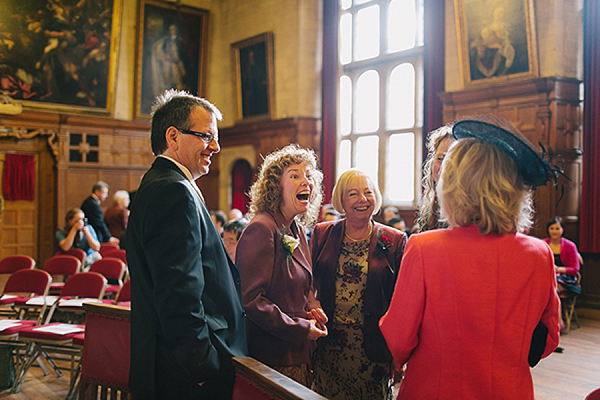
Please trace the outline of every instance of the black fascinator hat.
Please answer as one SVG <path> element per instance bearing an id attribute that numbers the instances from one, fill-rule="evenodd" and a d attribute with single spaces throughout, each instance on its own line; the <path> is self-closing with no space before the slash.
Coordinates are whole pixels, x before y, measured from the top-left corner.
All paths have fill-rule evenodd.
<path id="1" fill-rule="evenodd" d="M 561 169 L 557 166 L 551 164 L 550 161 L 544 160 L 545 155 L 545 151 L 542 146 L 543 154 L 541 156 L 535 151 L 533 145 L 513 126 L 506 120 L 497 117 L 487 116 L 478 116 L 477 119 L 466 119 L 455 123 L 453 127 L 453 134 L 456 139 L 471 138 L 475 138 L 483 140 L 492 144 L 500 149 L 510 156 L 516 163 L 525 184 L 534 187 L 543 186 L 549 181 L 553 181 L 557 184 L 558 174 L 563 174 Z M 484 118 L 488 121 L 479 120 Z"/>

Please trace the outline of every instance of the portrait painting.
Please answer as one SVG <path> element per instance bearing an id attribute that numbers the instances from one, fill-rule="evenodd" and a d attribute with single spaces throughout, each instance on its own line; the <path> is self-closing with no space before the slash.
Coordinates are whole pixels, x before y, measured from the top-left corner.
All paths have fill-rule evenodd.
<path id="1" fill-rule="evenodd" d="M 25 107 L 49 109 L 63 111 L 110 113 L 113 100 L 116 69 L 116 58 L 120 28 L 121 0 L 1 0 L 0 5 L 0 91 L 21 102 Z"/>
<path id="2" fill-rule="evenodd" d="M 236 83 L 237 115 L 237 120 L 248 120 L 271 119 L 273 114 L 273 94 L 274 90 L 273 79 L 273 34 L 269 32 L 232 44 L 233 55 L 234 77 Z"/>
<path id="3" fill-rule="evenodd" d="M 465 86 L 480 84 L 490 84 L 505 80 L 531 76 L 538 76 L 537 47 L 532 0 L 455 0 L 462 75 Z"/>
<path id="4" fill-rule="evenodd" d="M 195 95 L 203 96 L 204 88 L 204 72 L 206 67 L 207 59 L 208 11 L 176 4 L 150 0 L 140 0 L 139 15 L 137 60 L 135 89 L 135 103 L 136 117 L 142 117 L 149 116 L 155 98 L 167 89 L 185 90 Z"/>

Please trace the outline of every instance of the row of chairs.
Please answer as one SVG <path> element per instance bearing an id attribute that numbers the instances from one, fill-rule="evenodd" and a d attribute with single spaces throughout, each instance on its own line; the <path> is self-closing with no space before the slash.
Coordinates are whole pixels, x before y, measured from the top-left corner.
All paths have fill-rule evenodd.
<path id="1" fill-rule="evenodd" d="M 45 358 L 58 375 L 62 376 L 61 369 L 54 361 L 56 354 L 67 355 L 70 362 L 70 387 L 68 397 L 74 396 L 76 387 L 85 333 L 84 325 L 51 322 L 56 310 L 65 313 L 81 314 L 83 310 L 82 305 L 87 302 L 99 302 L 129 306 L 130 294 L 130 281 L 126 282 L 118 293 L 116 300 L 102 300 L 107 284 L 106 278 L 95 272 L 86 272 L 76 273 L 67 279 L 60 295 L 55 298 L 48 296 L 52 279 L 48 272 L 41 270 L 25 269 L 13 273 L 8 279 L 0 301 L 14 311 L 14 318 L 37 316 L 33 319 L 0 320 L 0 344 L 13 348 L 17 364 L 16 380 L 12 388 L 13 393 L 20 391 L 28 370 L 35 361 L 43 368 L 40 358 Z M 9 296 L 12 292 L 17 296 Z M 31 311 L 37 309 L 37 314 Z"/>

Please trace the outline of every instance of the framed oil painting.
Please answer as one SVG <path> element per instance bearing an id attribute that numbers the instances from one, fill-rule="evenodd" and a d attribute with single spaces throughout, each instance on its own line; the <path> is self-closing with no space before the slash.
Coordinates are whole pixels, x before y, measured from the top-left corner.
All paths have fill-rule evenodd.
<path id="1" fill-rule="evenodd" d="M 232 44 L 232 54 L 234 70 L 235 92 L 237 107 L 237 121 L 251 121 L 265 119 L 271 119 L 274 113 L 274 97 L 273 32 L 267 32 Z"/>
<path id="2" fill-rule="evenodd" d="M 171 88 L 188 91 L 192 94 L 202 96 L 205 88 L 205 73 L 207 61 L 208 21 L 209 14 L 207 10 L 152 0 L 140 0 L 139 7 L 138 32 L 134 104 L 136 117 L 148 117 L 150 113 L 155 98 L 166 90 Z"/>
<path id="3" fill-rule="evenodd" d="M 110 114 L 113 106 L 122 9 L 122 0 L 1 0 L 0 5 L 0 90 L 22 103 L 26 108 L 39 108 L 53 111 Z"/>
<path id="4" fill-rule="evenodd" d="M 455 0 L 455 8 L 457 20 L 458 42 L 459 47 L 461 71 L 464 85 L 468 86 L 492 84 L 512 79 L 539 76 L 534 11 L 532 0 Z"/>

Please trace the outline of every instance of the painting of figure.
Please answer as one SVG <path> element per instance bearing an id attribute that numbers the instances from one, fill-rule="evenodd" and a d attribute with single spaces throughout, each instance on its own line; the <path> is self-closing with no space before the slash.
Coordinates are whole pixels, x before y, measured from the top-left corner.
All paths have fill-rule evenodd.
<path id="1" fill-rule="evenodd" d="M 26 105 L 69 110 L 73 108 L 94 109 L 101 112 L 109 112 L 113 81 L 116 68 L 116 57 L 111 57 L 111 48 L 115 47 L 118 39 L 113 31 L 120 23 L 121 0 L 2 0 L 0 7 L 0 89 L 15 99 L 27 101 Z"/>
<path id="2" fill-rule="evenodd" d="M 537 75 L 537 59 L 535 37 L 535 31 L 533 27 L 533 10 L 529 0 L 455 0 L 459 25 L 459 33 L 467 83 L 474 83 L 483 82 L 491 78 L 502 78 L 507 79 L 520 76 Z"/>
<path id="3" fill-rule="evenodd" d="M 138 51 L 138 73 L 136 77 L 136 116 L 146 116 L 150 114 L 152 104 L 156 96 L 171 88 L 188 91 L 195 95 L 202 95 L 203 89 L 203 75 L 206 62 L 207 11 L 188 7 L 177 7 L 172 4 L 148 0 L 143 0 L 140 6 L 140 28 L 138 42 L 142 44 Z"/>

